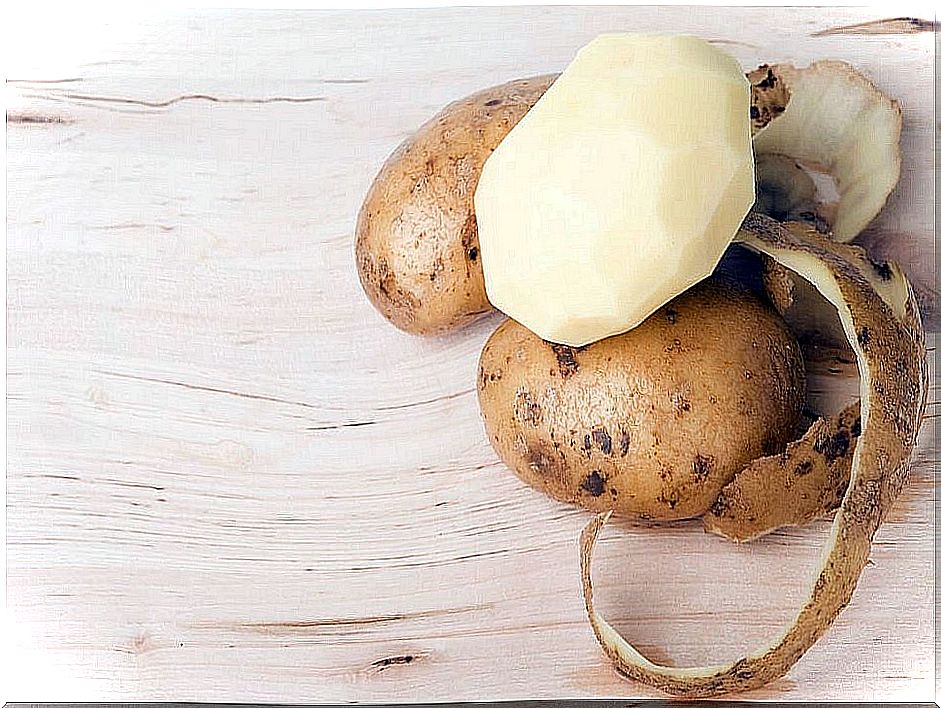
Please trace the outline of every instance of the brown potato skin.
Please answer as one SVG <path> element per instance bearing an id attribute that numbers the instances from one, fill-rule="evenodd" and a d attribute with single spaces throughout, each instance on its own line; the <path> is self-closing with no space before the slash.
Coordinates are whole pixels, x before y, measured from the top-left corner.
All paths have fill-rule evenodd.
<path id="1" fill-rule="evenodd" d="M 832 418 L 818 418 L 799 440 L 789 443 L 783 453 L 754 460 L 744 467 L 722 490 L 709 511 L 703 518 L 704 527 L 707 531 L 737 542 L 749 541 L 786 526 L 806 524 L 839 507 L 850 481 L 851 468 L 857 440 L 861 432 L 860 403 L 857 401 Z"/>
<path id="2" fill-rule="evenodd" d="M 499 143 L 543 94 L 558 75 L 553 74 L 518 80 L 484 90 L 448 105 L 391 154 L 372 184 L 360 212 L 356 229 L 355 252 L 358 274 L 364 290 L 375 308 L 399 329 L 416 334 L 432 334 L 454 329 L 493 309 L 485 293 L 480 257 L 473 197 L 483 164 Z"/>
<path id="3" fill-rule="evenodd" d="M 678 519 L 700 516 L 710 508 L 724 486 L 749 460 L 778 452 L 797 435 L 806 388 L 805 373 L 799 346 L 778 314 L 762 300 L 731 285 L 710 278 L 680 296 L 629 332 L 579 348 L 550 344 L 512 320 L 505 321 L 487 341 L 479 361 L 477 388 L 480 407 L 490 442 L 502 460 L 525 482 L 557 499 L 598 511 L 609 510 L 650 519 Z"/>

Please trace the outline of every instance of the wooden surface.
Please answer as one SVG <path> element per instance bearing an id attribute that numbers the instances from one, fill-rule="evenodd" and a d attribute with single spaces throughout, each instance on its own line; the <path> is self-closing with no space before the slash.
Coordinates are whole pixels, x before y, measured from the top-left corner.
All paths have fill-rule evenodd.
<path id="1" fill-rule="evenodd" d="M 864 241 L 901 261 L 917 283 L 931 329 L 937 329 L 933 285 L 933 35 L 905 22 L 840 28 L 881 18 L 860 9 L 578 8 L 559 7 L 341 13 L 209 13 L 97 26 L 93 36 L 71 27 L 23 38 L 25 48 L 7 86 L 17 102 L 8 115 L 8 596 L 17 664 L 5 666 L 12 698 L 90 700 L 321 701 L 444 700 L 655 695 L 614 675 L 589 630 L 578 586 L 576 536 L 589 517 L 529 490 L 499 463 L 486 442 L 473 391 L 476 357 L 496 318 L 449 337 L 419 340 L 396 332 L 372 310 L 359 289 L 352 258 L 352 230 L 360 201 L 387 153 L 443 104 L 486 85 L 562 68 L 576 49 L 604 30 L 687 30 L 720 42 L 748 68 L 763 62 L 841 58 L 855 63 L 904 106 L 904 168 L 900 187 Z M 781 629 L 800 603 L 828 528 L 826 521 L 739 547 L 707 535 L 693 522 L 660 528 L 613 526 L 599 543 L 596 594 L 602 609 L 653 658 L 684 663 L 730 659 Z M 788 699 L 934 699 L 933 419 L 923 429 L 911 483 L 881 531 L 853 601 L 829 632 L 784 679 L 746 697 Z M 833 410 L 855 392 L 852 369 L 821 352 L 812 357 L 814 400 Z M 937 415 L 938 390 L 932 387 L 929 416 Z"/>

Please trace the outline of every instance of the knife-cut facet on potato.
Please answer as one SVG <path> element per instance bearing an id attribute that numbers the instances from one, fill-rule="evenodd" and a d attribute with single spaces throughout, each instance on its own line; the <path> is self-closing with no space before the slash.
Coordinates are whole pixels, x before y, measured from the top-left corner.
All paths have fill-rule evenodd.
<path id="1" fill-rule="evenodd" d="M 737 238 L 747 247 L 766 254 L 808 280 L 837 308 L 844 333 L 856 354 L 860 375 L 860 430 L 852 460 L 849 482 L 838 509 L 815 578 L 804 604 L 793 621 L 766 645 L 728 664 L 683 668 L 660 665 L 647 659 L 598 614 L 594 607 L 591 582 L 592 553 L 597 537 L 610 513 L 597 516 L 583 531 L 580 544 L 583 592 L 588 616 L 598 641 L 619 670 L 628 677 L 675 695 L 705 697 L 756 688 L 782 676 L 812 646 L 849 602 L 869 556 L 872 539 L 908 477 L 909 461 L 926 404 L 927 374 L 924 338 L 918 308 L 911 288 L 898 268 L 888 268 L 891 287 L 856 248 L 832 242 L 811 228 L 797 224 L 783 225 L 763 215 L 750 215 Z"/>
<path id="2" fill-rule="evenodd" d="M 899 179 L 901 162 L 900 151 L 901 112 L 898 103 L 886 96 L 868 79 L 847 63 L 839 61 L 820 61 L 802 69 L 784 64 L 760 67 L 749 75 L 768 72 L 786 85 L 790 92 L 790 98 L 785 111 L 755 136 L 754 144 L 756 155 L 771 153 L 787 156 L 800 163 L 819 169 L 832 177 L 839 195 L 830 223 L 833 239 L 843 242 L 851 241 L 879 213 Z"/>
<path id="3" fill-rule="evenodd" d="M 753 460 L 724 487 L 703 520 L 706 530 L 734 541 L 752 540 L 782 527 L 808 523 L 823 516 L 838 507 L 847 487 L 857 439 L 861 431 L 859 403 L 846 407 L 837 417 L 817 419 L 800 439 L 789 444 L 783 453 Z"/>

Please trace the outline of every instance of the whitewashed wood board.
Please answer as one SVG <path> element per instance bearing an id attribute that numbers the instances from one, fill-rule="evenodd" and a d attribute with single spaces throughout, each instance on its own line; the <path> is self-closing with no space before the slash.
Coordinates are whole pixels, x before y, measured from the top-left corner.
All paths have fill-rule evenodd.
<path id="1" fill-rule="evenodd" d="M 879 18 L 872 10 L 836 8 L 531 7 L 342 12 L 225 12 L 179 15 L 100 27 L 93 43 L 81 32 L 37 33 L 7 84 L 18 103 L 8 114 L 8 594 L 20 667 L 7 667 L 18 698 L 36 700 L 370 701 L 464 700 L 657 695 L 615 675 L 590 634 L 578 586 L 576 536 L 589 517 L 529 490 L 500 464 L 486 442 L 473 391 L 476 357 L 496 317 L 448 337 L 421 340 L 397 332 L 373 311 L 359 289 L 352 258 L 352 233 L 359 203 L 386 154 L 441 106 L 480 87 L 564 67 L 575 50 L 601 31 L 687 30 L 720 42 L 745 65 L 839 57 L 857 65 L 904 105 L 904 168 L 900 187 L 863 241 L 902 262 L 918 286 L 929 326 L 936 331 L 933 212 L 933 35 L 927 32 L 826 31 Z M 798 607 L 828 527 L 826 521 L 739 547 L 706 535 L 692 522 L 656 529 L 618 523 L 599 543 L 597 591 L 602 609 L 656 658 L 683 663 L 730 659 L 777 631 Z M 916 454 L 912 482 L 882 530 L 851 606 L 786 678 L 746 697 L 785 699 L 934 699 L 934 420 L 927 420 Z M 825 352 L 814 357 L 813 399 L 831 411 L 854 394 L 852 371 Z M 27 686 L 23 667 L 58 677 Z M 932 387 L 930 416 L 937 415 L 938 391 Z"/>

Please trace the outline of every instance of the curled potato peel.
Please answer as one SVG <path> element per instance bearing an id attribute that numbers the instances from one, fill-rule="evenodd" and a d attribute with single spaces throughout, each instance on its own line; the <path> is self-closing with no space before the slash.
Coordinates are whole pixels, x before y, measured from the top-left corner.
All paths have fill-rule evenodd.
<path id="1" fill-rule="evenodd" d="M 902 119 L 899 104 L 882 93 L 869 79 L 845 62 L 825 60 L 800 68 L 785 64 L 759 67 L 748 75 L 753 82 L 765 72 L 787 87 L 790 93 L 787 109 L 756 135 L 754 141 L 756 156 L 768 154 L 784 155 L 828 174 L 833 178 L 840 199 L 826 216 L 834 239 L 843 242 L 851 241 L 877 216 L 899 179 L 901 166 L 900 137 Z"/>
<path id="2" fill-rule="evenodd" d="M 754 210 L 781 221 L 804 221 L 813 225 L 822 233 L 828 233 L 830 229 L 829 220 L 831 216 L 829 207 L 819 204 L 816 185 L 813 179 L 797 162 L 788 156 L 771 153 L 755 155 L 756 162 L 757 196 Z"/>
<path id="3" fill-rule="evenodd" d="M 776 76 L 774 68 L 764 65 L 746 74 L 751 86 L 751 124 L 753 137 L 785 111 L 790 99 L 790 91 L 787 85 Z"/>
<path id="4" fill-rule="evenodd" d="M 838 507 L 848 484 L 851 465 L 857 439 L 861 431 L 860 407 L 858 402 L 846 407 L 838 416 L 817 419 L 800 439 L 789 444 L 783 453 L 759 458 L 749 463 L 726 484 L 703 519 L 705 530 L 731 540 L 741 542 L 755 539 L 782 527 L 809 523 Z"/>
<path id="5" fill-rule="evenodd" d="M 617 632 L 594 608 L 591 580 L 591 562 L 595 542 L 610 513 L 598 515 L 583 530 L 580 540 L 581 577 L 587 614 L 597 640 L 618 669 L 628 677 L 671 694 L 689 697 L 707 697 L 756 688 L 780 677 L 819 639 L 849 601 L 868 559 L 873 537 L 909 476 L 909 461 L 926 404 L 927 370 L 924 337 L 917 305 L 911 288 L 898 267 L 881 268 L 871 263 L 861 249 L 835 243 L 802 224 L 783 224 L 763 215 L 749 215 L 736 239 L 748 248 L 765 254 L 807 279 L 837 308 L 845 334 L 857 357 L 860 374 L 860 431 L 852 461 L 849 483 L 836 514 L 815 580 L 804 603 L 794 620 L 766 646 L 727 664 L 684 668 L 662 666 L 647 659 Z"/>

